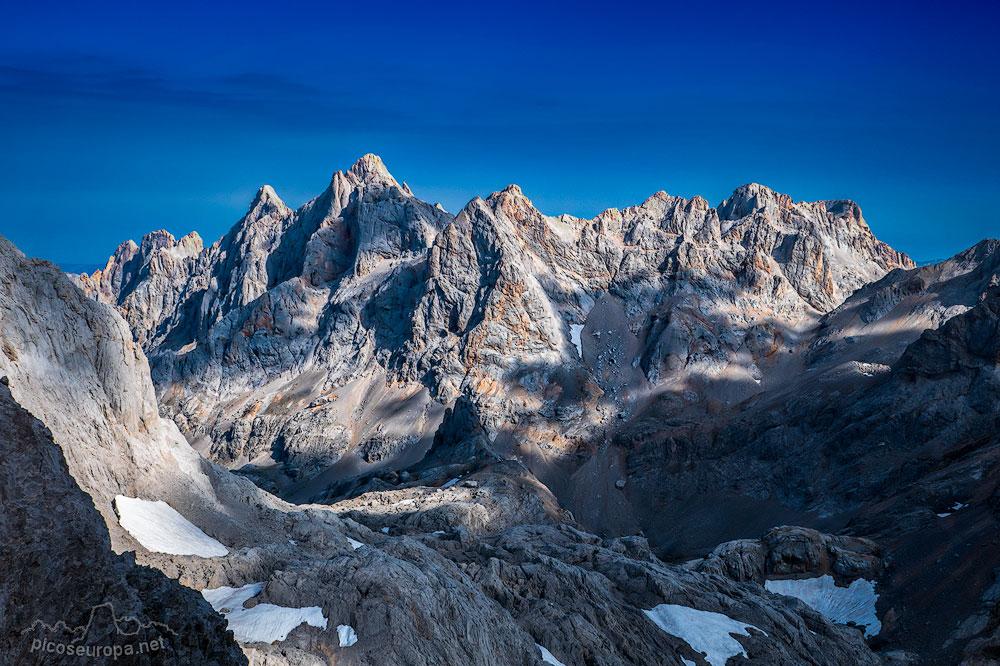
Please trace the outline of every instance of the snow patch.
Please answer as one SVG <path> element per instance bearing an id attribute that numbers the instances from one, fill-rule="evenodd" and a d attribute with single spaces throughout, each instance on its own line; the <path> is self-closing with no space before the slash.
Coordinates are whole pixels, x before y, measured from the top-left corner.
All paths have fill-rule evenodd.
<path id="1" fill-rule="evenodd" d="M 264 587 L 264 583 L 251 583 L 238 588 L 224 587 L 206 589 L 202 590 L 202 595 L 216 611 L 225 614 L 229 613 L 236 609 L 241 608 L 246 601 L 260 593 Z"/>
<path id="2" fill-rule="evenodd" d="M 461 478 L 453 478 L 441 486 L 442 490 L 453 486 L 459 482 Z"/>
<path id="3" fill-rule="evenodd" d="M 541 645 L 536 643 L 536 646 L 540 652 L 543 663 L 550 664 L 554 666 L 566 666 L 554 657 L 551 652 Z"/>
<path id="4" fill-rule="evenodd" d="M 354 551 L 366 545 L 361 542 L 347 536 L 347 539 Z"/>
<path id="5" fill-rule="evenodd" d="M 570 324 L 571 341 L 576 347 L 581 358 L 583 357 L 581 334 L 584 327 L 584 324 Z"/>
<path id="6" fill-rule="evenodd" d="M 338 625 L 337 629 L 338 633 L 340 647 L 350 647 L 357 643 L 358 639 L 356 632 L 350 625 Z"/>
<path id="7" fill-rule="evenodd" d="M 955 504 L 950 507 L 951 510 L 947 512 L 937 513 L 936 515 L 940 518 L 948 517 L 954 512 L 956 512 L 967 507 L 969 505 L 960 502 L 956 502 Z"/>
<path id="8" fill-rule="evenodd" d="M 390 528 L 388 527 L 382 527 L 380 531 L 385 534 L 388 535 L 390 531 Z"/>
<path id="9" fill-rule="evenodd" d="M 838 587 L 831 575 L 825 575 L 821 577 L 795 580 L 765 580 L 765 587 L 768 591 L 797 598 L 832 621 L 841 624 L 851 623 L 864 628 L 865 637 L 877 636 L 881 629 L 881 623 L 877 617 L 875 605 L 879 595 L 874 592 L 874 583 L 863 578 L 853 581 L 849 587 Z"/>
<path id="10" fill-rule="evenodd" d="M 327 620 L 320 607 L 289 608 L 270 604 L 260 604 L 248 609 L 244 608 L 245 602 L 262 591 L 265 583 L 252 583 L 238 588 L 224 587 L 202 590 L 202 595 L 216 611 L 222 613 L 226 619 L 237 640 L 245 643 L 256 642 L 271 643 L 285 640 L 290 632 L 303 623 L 326 630 Z"/>
<path id="11" fill-rule="evenodd" d="M 650 610 L 643 611 L 656 625 L 664 631 L 685 641 L 696 651 L 704 654 L 707 662 L 712 666 L 724 666 L 730 657 L 741 655 L 746 659 L 747 653 L 743 647 L 731 634 L 750 636 L 748 629 L 753 629 L 766 636 L 767 634 L 755 626 L 744 622 L 737 621 L 723 614 L 709 611 L 703 611 L 684 606 L 671 604 L 661 604 Z"/>
<path id="12" fill-rule="evenodd" d="M 119 524 L 149 551 L 175 555 L 195 555 L 208 558 L 228 555 L 228 549 L 214 538 L 210 537 L 163 501 L 151 501 L 118 495 L 114 499 L 115 508 L 119 518 Z"/>

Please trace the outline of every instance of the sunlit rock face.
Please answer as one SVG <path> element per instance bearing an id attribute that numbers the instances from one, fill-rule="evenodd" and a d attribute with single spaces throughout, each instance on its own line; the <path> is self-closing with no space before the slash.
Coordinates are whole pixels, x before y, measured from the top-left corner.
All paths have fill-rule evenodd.
<path id="1" fill-rule="evenodd" d="M 119 307 L 148 355 L 161 403 L 193 444 L 227 466 L 271 467 L 276 461 L 294 469 L 298 481 L 345 459 L 358 473 L 383 465 L 399 468 L 419 459 L 448 403 L 464 394 L 478 405 L 490 434 L 506 433 L 564 448 L 581 437 L 591 437 L 664 390 L 731 402 L 759 392 L 808 329 L 857 287 L 911 261 L 874 238 L 852 201 L 797 203 L 760 185 L 744 185 L 716 209 L 699 196 L 689 200 L 659 192 L 638 206 L 604 212 L 591 220 L 541 214 L 516 185 L 471 202 L 455 216 L 419 199 L 390 175 L 379 157 L 367 154 L 347 172 L 337 172 L 324 193 L 294 212 L 268 187 L 261 188 L 245 215 L 223 239 L 201 250 L 192 236 L 176 242 L 162 231 L 121 247 L 105 269 L 80 280 L 88 294 Z M 262 474 L 257 480 L 283 487 L 294 480 Z M 374 462 L 368 453 L 377 440 L 381 458 Z"/>

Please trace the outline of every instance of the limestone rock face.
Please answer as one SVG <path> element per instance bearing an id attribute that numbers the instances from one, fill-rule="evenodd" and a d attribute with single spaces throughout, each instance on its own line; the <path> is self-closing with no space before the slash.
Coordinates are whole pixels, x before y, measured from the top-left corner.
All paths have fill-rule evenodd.
<path id="1" fill-rule="evenodd" d="M 45 423 L 64 452 L 69 471 L 106 519 L 115 549 L 134 547 L 136 541 L 119 527 L 111 501 L 116 494 L 160 500 L 214 524 L 218 537 L 236 544 L 242 542 L 250 512 L 239 507 L 251 498 L 265 507 L 281 504 L 245 480 L 232 478 L 194 452 L 173 423 L 160 417 L 146 359 L 122 318 L 110 308 L 86 297 L 55 265 L 24 257 L 14 246 L 0 236 L 0 345 L 0 374 L 9 378 L 11 393 L 20 404 Z"/>
<path id="2" fill-rule="evenodd" d="M 88 295 L 108 303 L 129 303 L 128 307 L 122 307 L 122 313 L 141 345 L 150 342 L 157 323 L 173 315 L 179 305 L 180 293 L 176 285 L 177 281 L 186 279 L 197 257 L 203 249 L 203 243 L 196 231 L 178 240 L 166 231 L 155 231 L 146 235 L 138 246 L 132 241 L 124 242 L 109 259 L 105 268 L 88 275 L 78 276 L 79 284 Z"/>
<path id="3" fill-rule="evenodd" d="M 394 533 L 432 533 L 444 530 L 462 530 L 474 533 L 494 533 L 522 525 L 574 524 L 572 518 L 560 506 L 554 495 L 519 461 L 502 459 L 490 445 L 477 410 L 471 401 L 462 396 L 446 413 L 428 451 L 420 461 L 400 473 L 375 473 L 352 479 L 349 483 L 331 486 L 313 501 L 335 500 L 331 508 L 373 529 L 389 529 Z"/>
<path id="4" fill-rule="evenodd" d="M 880 602 L 892 620 L 884 626 L 882 638 L 917 654 L 931 654 L 944 663 L 959 662 L 965 644 L 987 651 L 994 624 L 984 622 L 981 599 L 993 583 L 994 558 L 988 554 L 998 529 L 995 477 L 990 473 L 998 463 L 995 441 L 1000 429 L 997 379 L 1000 264 L 997 241 L 988 240 L 937 265 L 894 272 L 860 290 L 822 319 L 785 385 L 736 405 L 731 414 L 712 414 L 706 404 L 671 410 L 665 402 L 619 432 L 614 445 L 626 452 L 631 506 L 656 506 L 640 524 L 661 551 L 682 554 L 712 531 L 717 541 L 741 535 L 729 524 L 705 520 L 727 502 L 732 516 L 742 516 L 744 530 L 762 515 L 773 525 L 789 522 L 830 523 L 850 534 L 871 537 L 891 555 Z M 706 561 L 710 569 L 753 580 L 758 575 L 764 545 L 740 541 L 725 546 Z M 962 559 L 961 571 L 942 564 Z M 657 420 L 669 412 L 671 421 Z"/>
<path id="5" fill-rule="evenodd" d="M 878 664 L 880 659 L 869 652 L 858 632 L 829 623 L 826 619 L 788 598 L 771 597 L 775 605 L 755 607 L 757 585 L 735 584 L 722 576 L 706 576 L 658 563 L 643 539 L 637 537 L 603 540 L 566 526 L 554 527 L 522 527 L 493 536 L 486 536 L 468 540 L 463 548 L 442 539 L 435 548 L 456 562 L 531 634 L 533 640 L 567 664 L 596 663 L 623 666 L 634 664 L 681 664 L 704 659 L 684 641 L 655 627 L 640 609 L 650 609 L 662 602 L 721 613 L 760 628 L 768 637 L 755 633 L 740 642 L 747 648 L 748 662 L 789 665 L 808 662 Z M 600 636 L 610 624 L 616 637 L 606 643 Z M 784 643 L 789 630 L 796 636 L 794 648 Z M 796 607 L 802 611 L 802 625 L 794 616 Z M 550 562 L 555 566 L 538 568 L 536 562 Z"/>
<path id="6" fill-rule="evenodd" d="M 516 185 L 469 203 L 456 217 L 422 201 L 390 175 L 379 158 L 367 154 L 347 172 L 336 172 L 327 191 L 295 212 L 288 209 L 267 186 L 261 189 L 244 218 L 222 239 L 194 256 L 158 231 L 136 249 L 126 243 L 102 272 L 80 279 L 88 294 L 119 307 L 149 357 L 160 402 L 191 442 L 215 460 L 230 467 L 248 467 L 259 481 L 282 492 L 336 464 L 364 473 L 384 467 L 401 468 L 417 459 L 440 421 L 444 406 L 463 394 L 477 404 L 487 430 L 545 442 L 597 437 L 619 416 L 626 418 L 651 395 L 682 384 L 695 395 L 730 402 L 759 392 L 787 352 L 822 315 L 863 284 L 913 262 L 875 239 L 852 201 L 797 203 L 758 184 L 741 187 L 716 209 L 699 196 L 689 200 L 659 192 L 638 206 L 605 212 L 590 220 L 541 214 Z M 407 417 L 378 418 L 371 405 L 407 404 Z M 277 464 L 290 474 L 261 471 Z"/>
<path id="7" fill-rule="evenodd" d="M 762 539 L 745 539 L 724 543 L 715 548 L 707 557 L 692 564 L 693 570 L 724 575 L 737 581 L 751 581 L 763 584 L 768 577 L 807 574 L 814 576 L 831 574 L 839 581 L 849 582 L 859 578 L 875 580 L 881 577 L 885 570 L 885 551 L 872 541 L 854 537 L 829 535 L 807 528 L 784 526 L 770 530 Z"/>
<path id="8" fill-rule="evenodd" d="M 136 565 L 131 555 L 114 555 L 106 525 L 90 499 L 70 476 L 62 453 L 47 429 L 14 401 L 4 378 L 0 385 L 0 493 L 4 499 L 0 515 L 0 574 L 4 583 L 0 598 L 0 664 L 15 665 L 83 662 L 87 657 L 67 657 L 48 651 L 47 642 L 64 655 L 66 647 L 95 651 L 106 646 L 130 652 L 129 664 L 244 664 L 248 663 L 223 621 L 196 591 L 188 589 L 154 569 Z M 156 642 L 156 651 L 140 655 L 141 643 Z"/>
<path id="9" fill-rule="evenodd" d="M 287 498 L 328 503 L 368 528 L 388 527 L 394 536 L 460 528 L 477 539 L 491 539 L 521 521 L 588 530 L 609 538 L 644 532 L 657 555 L 669 559 L 702 558 L 724 542 L 715 563 L 735 578 L 759 579 L 760 536 L 783 524 L 803 525 L 842 537 L 871 537 L 892 555 L 879 580 L 885 642 L 947 662 L 961 658 L 966 645 L 992 649 L 989 590 L 994 562 L 982 554 L 995 518 L 996 288 L 1000 281 L 999 241 L 989 239 L 937 265 L 919 267 L 875 238 L 853 201 L 796 202 L 761 185 L 743 185 L 719 205 L 657 193 L 639 205 L 585 219 L 542 214 L 516 185 L 472 201 L 454 216 L 421 201 L 368 155 L 307 206 L 290 212 L 263 190 L 232 234 L 207 249 L 166 251 L 182 243 L 159 234 L 120 249 L 105 272 L 81 280 L 93 296 L 117 306 L 150 359 L 160 406 L 200 452 Z M 460 459 L 415 470 L 431 449 L 446 409 L 457 403 L 474 405 L 483 432 L 455 443 L 502 459 L 473 469 Z M 942 565 L 936 547 L 964 562 L 960 573 Z M 948 610 L 935 609 L 934 594 L 955 598 Z"/>

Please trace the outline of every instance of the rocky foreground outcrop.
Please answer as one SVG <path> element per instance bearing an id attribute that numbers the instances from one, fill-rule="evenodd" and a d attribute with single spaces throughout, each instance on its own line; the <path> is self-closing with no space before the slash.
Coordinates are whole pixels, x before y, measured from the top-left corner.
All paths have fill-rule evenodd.
<path id="1" fill-rule="evenodd" d="M 877 544 L 869 540 L 855 537 L 829 535 L 807 528 L 783 526 L 769 530 L 761 539 L 744 539 L 721 544 L 705 557 L 691 562 L 687 566 L 697 571 L 719 574 L 738 581 L 751 581 L 762 584 L 770 577 L 783 577 L 805 574 L 812 576 L 832 575 L 838 582 L 848 583 L 859 578 L 876 580 L 882 577 L 886 567 L 886 551 Z"/>
<path id="2" fill-rule="evenodd" d="M 568 666 L 584 664 L 673 664 L 705 662 L 696 649 L 715 655 L 716 641 L 760 664 L 878 664 L 858 631 L 836 625 L 794 600 L 769 594 L 764 589 L 658 562 L 642 538 L 602 539 L 566 525 L 505 527 L 476 534 L 459 526 L 428 533 L 412 528 L 403 534 L 371 529 L 322 505 L 289 506 L 184 447 L 172 426 L 156 414 L 144 357 L 115 311 L 87 298 L 50 264 L 24 258 L 7 241 L 0 241 L 0 269 L 5 287 L 0 293 L 0 347 L 12 394 L 35 414 L 51 420 L 52 437 L 66 457 L 69 471 L 103 511 L 116 550 L 134 551 L 137 560 L 196 590 L 251 589 L 241 602 L 220 606 L 235 632 L 243 612 L 304 614 L 311 618 L 264 642 L 247 633 L 240 644 L 253 664 L 534 664 L 549 652 Z M 122 500 L 107 504 L 112 493 L 154 502 L 164 500 L 181 516 L 169 521 L 186 535 L 218 545 L 202 555 L 171 554 L 159 546 L 165 525 L 156 523 L 153 543 L 126 520 Z M 470 429 L 474 440 L 486 432 L 460 415 L 452 431 L 442 431 L 438 451 L 475 451 L 484 445 L 462 441 Z M 709 617 L 738 629 L 735 639 L 726 631 L 705 638 L 704 627 L 689 619 Z M 23 601 L 18 614 L 32 613 L 31 602 Z M 199 646 L 204 636 L 189 639 Z"/>
<path id="3" fill-rule="evenodd" d="M 224 621 L 197 592 L 183 586 L 154 569 L 135 564 L 133 554 L 113 554 L 107 527 L 90 497 L 81 490 L 70 475 L 60 448 L 53 442 L 51 433 L 12 398 L 6 378 L 0 378 L 0 495 L 3 499 L 0 519 L 0 664 L 7 666 L 67 663 L 105 663 L 116 659 L 128 664 L 223 665 L 248 663 Z"/>

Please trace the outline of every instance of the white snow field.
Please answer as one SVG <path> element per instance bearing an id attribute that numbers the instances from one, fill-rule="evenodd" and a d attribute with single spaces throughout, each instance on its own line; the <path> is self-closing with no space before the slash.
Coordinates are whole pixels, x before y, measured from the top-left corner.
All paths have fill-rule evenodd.
<path id="1" fill-rule="evenodd" d="M 347 537 L 348 542 L 355 551 L 365 545 L 361 542 L 349 537 Z"/>
<path id="2" fill-rule="evenodd" d="M 826 575 L 816 578 L 790 580 L 765 580 L 765 587 L 768 591 L 797 598 L 832 621 L 843 624 L 851 623 L 864 628 L 866 637 L 878 635 L 881 629 L 881 623 L 877 617 L 875 605 L 879 595 L 874 592 L 874 583 L 864 579 L 857 579 L 847 587 L 836 586 L 832 576 Z"/>
<path id="3" fill-rule="evenodd" d="M 551 652 L 541 645 L 536 643 L 536 646 L 540 652 L 543 663 L 549 664 L 555 666 L 566 666 L 554 657 Z"/>
<path id="4" fill-rule="evenodd" d="M 216 539 L 210 537 L 163 501 L 152 501 L 117 495 L 114 501 L 119 520 L 119 524 L 149 551 L 175 555 L 195 555 L 203 557 L 216 557 L 228 555 L 228 549 Z"/>
<path id="5" fill-rule="evenodd" d="M 290 608 L 269 604 L 260 604 L 248 609 L 244 608 L 244 603 L 262 591 L 265 583 L 252 583 L 238 588 L 224 587 L 202 590 L 202 594 L 215 610 L 226 617 L 229 627 L 238 641 L 247 643 L 254 642 L 272 643 L 285 640 L 290 632 L 303 623 L 326 630 L 327 618 L 323 616 L 321 607 Z"/>
<path id="6" fill-rule="evenodd" d="M 570 324 L 571 341 L 576 347 L 581 358 L 583 357 L 581 334 L 584 327 L 584 324 Z"/>
<path id="7" fill-rule="evenodd" d="M 337 626 L 340 647 L 349 647 L 354 645 L 358 640 L 357 634 L 351 625 L 339 625 Z"/>
<path id="8" fill-rule="evenodd" d="M 745 649 L 731 634 L 749 636 L 747 629 L 753 629 L 766 636 L 765 632 L 753 625 L 735 620 L 723 614 L 709 611 L 703 611 L 684 606 L 671 604 L 660 604 L 652 609 L 642 611 L 662 630 L 685 641 L 697 652 L 704 654 L 707 662 L 712 666 L 724 666 L 729 658 L 738 655 L 747 656 Z"/>

